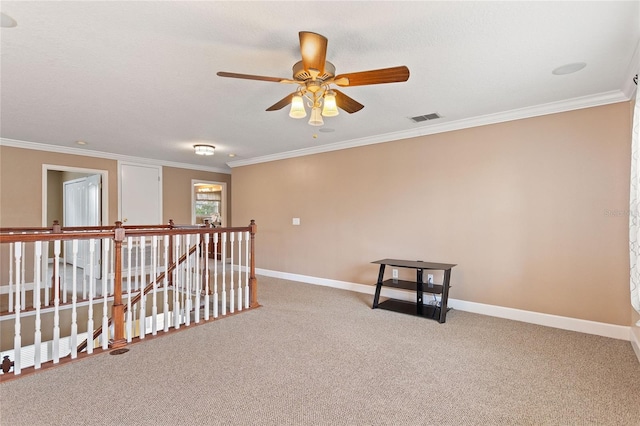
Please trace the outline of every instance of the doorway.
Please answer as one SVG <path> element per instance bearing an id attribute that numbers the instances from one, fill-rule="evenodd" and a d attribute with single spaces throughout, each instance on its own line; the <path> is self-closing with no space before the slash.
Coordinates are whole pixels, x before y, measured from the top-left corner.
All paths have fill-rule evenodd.
<path id="1" fill-rule="evenodd" d="M 42 176 L 42 227 L 51 227 L 54 220 L 58 220 L 61 226 L 101 226 L 108 222 L 108 171 L 44 164 Z M 83 242 L 78 251 L 78 267 L 84 269 L 88 258 L 88 243 Z M 101 257 L 100 250 L 96 250 L 94 276 L 100 279 L 100 263 Z M 71 246 L 64 244 L 62 253 L 66 261 L 70 261 Z M 48 259 L 54 258 L 53 244 L 48 244 Z"/>
<path id="2" fill-rule="evenodd" d="M 59 220 L 62 225 L 64 219 L 63 214 L 63 206 L 64 182 L 84 177 L 95 176 L 99 177 L 99 184 L 96 195 L 99 196 L 98 225 L 109 224 L 108 211 L 108 171 L 104 170 L 91 169 L 45 164 L 43 164 L 42 183 L 42 227 L 50 227 L 54 220 Z"/>
<path id="3" fill-rule="evenodd" d="M 192 180 L 191 189 L 191 223 L 194 225 L 203 224 L 206 219 L 216 227 L 226 227 L 228 222 L 226 213 L 227 203 L 227 184 L 223 182 L 196 180 Z"/>

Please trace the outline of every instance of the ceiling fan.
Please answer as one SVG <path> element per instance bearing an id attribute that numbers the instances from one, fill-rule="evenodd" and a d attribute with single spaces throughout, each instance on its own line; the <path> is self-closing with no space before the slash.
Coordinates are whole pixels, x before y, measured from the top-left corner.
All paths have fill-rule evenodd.
<path id="1" fill-rule="evenodd" d="M 302 60 L 293 65 L 293 79 L 224 72 L 217 72 L 218 76 L 298 85 L 298 89 L 265 110 L 275 111 L 291 104 L 290 117 L 295 118 L 306 118 L 305 98 L 311 110 L 309 124 L 319 126 L 323 124 L 322 116 L 328 117 L 339 115 L 337 107 L 351 114 L 361 110 L 365 106 L 330 86 L 335 85 L 345 87 L 400 82 L 408 81 L 409 75 L 409 69 L 404 66 L 335 75 L 335 66 L 326 59 L 328 39 L 318 33 L 299 31 L 300 49 Z"/>

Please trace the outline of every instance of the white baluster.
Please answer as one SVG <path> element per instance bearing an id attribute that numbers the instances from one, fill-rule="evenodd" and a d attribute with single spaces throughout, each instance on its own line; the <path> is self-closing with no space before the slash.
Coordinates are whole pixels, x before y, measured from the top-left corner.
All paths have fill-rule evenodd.
<path id="1" fill-rule="evenodd" d="M 195 298 L 194 321 L 196 324 L 200 322 L 200 301 L 202 285 L 202 276 L 204 262 L 203 262 L 201 257 L 202 253 L 200 249 L 200 242 L 201 244 L 200 234 L 195 234 L 196 240 L 195 263 L 196 265 L 194 269 L 194 282 L 193 286 L 195 294 Z"/>
<path id="2" fill-rule="evenodd" d="M 108 349 L 108 338 L 109 334 L 108 323 L 108 311 L 107 300 L 108 296 L 107 289 L 107 284 L 109 277 L 110 241 L 109 237 L 108 238 L 103 239 L 103 262 L 102 285 L 103 308 L 101 342 L 102 349 Z"/>
<path id="3" fill-rule="evenodd" d="M 249 256 L 250 250 L 249 252 L 250 240 L 250 233 L 248 230 L 245 234 L 245 265 L 245 308 L 249 308 L 250 303 L 249 298 L 249 284 L 250 262 Z"/>
<path id="4" fill-rule="evenodd" d="M 214 254 L 214 280 L 213 303 L 213 317 L 216 318 L 218 317 L 218 257 L 218 247 L 219 233 L 213 234 Z"/>
<path id="5" fill-rule="evenodd" d="M 41 306 L 41 270 L 42 242 L 36 240 L 34 249 L 35 255 L 35 264 L 36 270 L 34 276 L 34 295 L 35 317 L 34 344 L 34 369 L 38 369 L 41 368 L 41 314 L 40 310 Z"/>
<path id="6" fill-rule="evenodd" d="M 61 289 L 61 297 L 63 303 L 67 303 L 67 267 L 66 269 L 67 261 L 67 255 L 66 250 L 67 246 L 65 243 L 62 253 L 62 266 L 61 272 L 62 276 Z"/>
<path id="7" fill-rule="evenodd" d="M 139 249 L 136 249 L 133 247 L 137 247 L 139 248 L 139 239 L 138 239 L 135 244 L 135 245 L 131 247 L 131 250 L 134 250 L 135 258 L 135 270 L 138 271 L 140 267 L 140 262 Z M 139 276 L 136 272 L 135 277 L 134 288 L 136 291 L 139 290 L 140 286 L 139 280 Z"/>
<path id="8" fill-rule="evenodd" d="M 9 246 L 9 299 L 8 304 L 10 313 L 14 310 L 14 283 L 13 278 L 14 276 L 13 271 L 13 267 L 15 247 L 14 243 L 10 243 Z M 9 233 L 12 234 L 14 233 Z"/>
<path id="9" fill-rule="evenodd" d="M 189 326 L 191 321 L 190 320 L 191 315 L 190 314 L 192 308 L 191 293 L 191 268 L 193 267 L 191 263 L 191 256 L 189 256 L 191 236 L 187 234 L 185 237 L 186 238 L 185 247 L 186 260 L 185 267 L 186 271 L 185 275 L 186 281 L 185 310 L 185 325 Z"/>
<path id="10" fill-rule="evenodd" d="M 53 279 L 54 293 L 54 315 L 52 359 L 54 364 L 59 363 L 60 347 L 60 318 L 59 314 L 60 294 L 60 262 L 61 240 L 54 240 L 54 275 Z"/>
<path id="11" fill-rule="evenodd" d="M 109 289 L 108 294 L 114 297 L 115 289 L 115 240 L 111 239 L 109 244 L 111 248 L 110 251 L 110 270 Z"/>
<path id="12" fill-rule="evenodd" d="M 14 374 L 18 376 L 21 372 L 21 299 L 21 286 L 22 280 L 20 274 L 22 270 L 21 264 L 23 249 L 22 251 L 23 242 L 16 242 L 15 245 L 14 257 L 16 272 L 15 312 L 14 337 Z"/>
<path id="13" fill-rule="evenodd" d="M 132 287 L 131 283 L 132 271 L 132 257 L 133 239 L 130 235 L 127 238 L 127 294 L 128 292 L 127 301 L 126 326 L 126 339 L 129 344 L 132 340 L 133 335 L 132 328 L 132 308 L 131 304 L 132 300 Z"/>
<path id="14" fill-rule="evenodd" d="M 24 272 L 27 261 L 22 261 L 20 267 L 22 273 L 21 277 L 22 277 L 21 287 L 20 288 L 22 292 L 21 296 L 22 308 L 23 311 L 27 309 L 27 284 L 26 279 L 27 275 Z M 22 250 L 22 254 L 21 258 L 26 260 L 27 256 L 27 246 L 26 242 L 21 244 Z M 27 234 L 24 231 L 23 234 Z"/>
<path id="15" fill-rule="evenodd" d="M 107 283 L 108 283 L 108 287 L 106 295 L 113 295 L 115 288 L 115 240 L 109 240 L 109 254 L 108 258 L 110 274 Z"/>
<path id="16" fill-rule="evenodd" d="M 157 237 L 155 234 L 152 238 L 152 277 L 153 281 L 152 298 L 152 335 L 157 335 L 157 316 L 158 312 L 157 307 L 157 280 L 156 282 L 157 274 L 157 261 L 158 263 L 157 254 L 158 246 L 157 241 Z"/>
<path id="17" fill-rule="evenodd" d="M 206 263 L 206 257 L 202 257 L 202 250 L 200 250 L 200 242 L 201 244 L 200 234 L 195 234 L 196 240 L 196 264 L 194 281 L 193 288 L 195 292 L 195 297 L 196 299 L 194 303 L 195 307 L 193 316 L 193 320 L 197 325 L 200 321 L 200 297 L 202 293 L 202 276 L 203 271 L 202 269 Z"/>
<path id="18" fill-rule="evenodd" d="M 235 293 L 234 284 L 235 286 L 234 279 L 234 245 L 235 235 L 234 231 L 229 233 L 230 243 L 230 280 L 229 289 L 230 287 L 229 296 L 229 309 L 230 313 L 234 313 L 235 308 L 234 304 L 235 298 L 234 300 Z"/>
<path id="19" fill-rule="evenodd" d="M 180 326 L 180 311 L 179 282 L 180 276 L 177 263 L 180 256 L 179 254 L 180 250 L 180 235 L 174 235 L 174 263 L 176 266 L 174 269 L 173 292 L 174 296 L 174 328 L 179 330 Z"/>
<path id="20" fill-rule="evenodd" d="M 34 241 L 33 262 L 34 274 L 33 278 L 32 303 L 32 308 L 36 308 L 36 304 L 40 299 L 40 294 L 36 299 L 35 292 L 35 283 L 38 278 L 37 274 L 38 275 L 40 260 L 38 256 L 37 251 L 35 247 L 35 243 Z M 39 232 L 35 232 L 34 234 L 39 234 Z"/>
<path id="21" fill-rule="evenodd" d="M 167 332 L 169 328 L 169 314 L 168 291 L 169 259 L 169 253 L 168 251 L 170 238 L 169 235 L 164 235 L 164 269 L 163 292 L 164 297 L 163 298 L 164 306 L 163 304 L 164 322 L 164 331 Z"/>
<path id="22" fill-rule="evenodd" d="M 87 349 L 86 347 L 87 354 L 93 353 L 94 346 L 93 337 L 94 324 L 93 315 L 93 301 L 95 286 L 95 270 L 94 272 L 95 264 L 94 265 L 95 257 L 95 239 L 90 239 L 88 248 L 89 254 L 89 278 L 88 301 L 87 338 Z"/>
<path id="23" fill-rule="evenodd" d="M 77 358 L 77 332 L 78 328 L 77 323 L 77 264 L 78 244 L 78 240 L 74 239 L 72 242 L 72 305 L 71 328 L 70 345 L 71 359 Z"/>
<path id="24" fill-rule="evenodd" d="M 49 242 L 47 241 L 43 243 L 42 249 L 42 253 L 45 253 L 45 255 L 41 256 L 41 260 L 42 264 L 41 269 L 43 277 L 44 297 L 44 306 L 49 306 L 50 294 L 50 285 L 51 281 L 48 275 L 48 264 Z"/>
<path id="25" fill-rule="evenodd" d="M 222 270 L 222 280 L 221 284 L 222 288 L 222 304 L 221 302 L 222 311 L 221 315 L 224 316 L 226 315 L 226 244 L 227 234 L 225 231 L 222 235 L 222 254 L 221 258 Z"/>
<path id="26" fill-rule="evenodd" d="M 238 286 L 237 303 L 237 307 L 238 311 L 242 311 L 242 232 L 238 232 L 238 262 L 237 260 L 238 268 Z"/>
<path id="27" fill-rule="evenodd" d="M 181 265 L 180 270 L 180 283 L 179 287 L 181 302 L 181 325 L 186 323 L 185 313 L 186 305 L 186 281 L 188 272 L 186 258 L 188 250 L 188 245 L 184 250 L 185 262 Z M 181 246 L 184 246 L 186 244 L 184 235 L 180 236 L 181 242 Z"/>
<path id="28" fill-rule="evenodd" d="M 204 276 L 205 284 L 204 307 L 204 317 L 205 321 L 209 320 L 209 266 L 208 256 L 209 254 L 209 246 L 210 234 L 206 233 L 208 234 L 204 234 L 204 246 L 205 248 L 203 256 Z"/>
<path id="29" fill-rule="evenodd" d="M 87 252 L 87 240 L 81 240 L 79 244 L 80 244 L 79 249 L 82 254 L 82 259 L 84 263 L 80 266 L 83 268 L 82 273 L 82 300 L 87 300 L 87 258 L 86 260 Z"/>
<path id="30" fill-rule="evenodd" d="M 146 241 L 145 236 L 141 236 L 140 239 L 139 249 L 140 253 L 140 291 L 141 296 L 139 304 L 139 338 L 144 340 L 146 333 L 146 296 L 144 293 L 144 288 L 146 287 L 145 280 L 145 253 Z"/>
<path id="31" fill-rule="evenodd" d="M 26 310 L 26 278 L 25 269 L 26 261 L 21 262 L 21 304 L 22 310 Z M 21 259 L 26 259 L 26 243 L 22 243 L 21 246 L 22 248 Z M 24 231 L 23 234 L 27 234 Z"/>

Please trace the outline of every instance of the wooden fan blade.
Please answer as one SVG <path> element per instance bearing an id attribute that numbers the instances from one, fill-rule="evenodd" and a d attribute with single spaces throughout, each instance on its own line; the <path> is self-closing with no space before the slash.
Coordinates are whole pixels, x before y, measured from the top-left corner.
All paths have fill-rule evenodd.
<path id="1" fill-rule="evenodd" d="M 319 34 L 311 32 L 299 32 L 300 48 L 301 55 L 304 69 L 312 74 L 310 70 L 317 70 L 319 75 L 323 75 L 325 71 L 325 65 L 328 39 Z"/>
<path id="2" fill-rule="evenodd" d="M 402 82 L 407 81 L 410 75 L 409 70 L 406 66 L 399 66 L 390 68 L 366 71 L 339 75 L 335 77 L 335 83 L 340 86 L 355 86 L 379 84 L 387 83 Z M 344 80 L 340 80 L 345 78 L 349 80 L 346 85 Z"/>
<path id="3" fill-rule="evenodd" d="M 252 75 L 235 73 L 225 72 L 217 72 L 217 75 L 223 77 L 237 78 L 244 79 L 264 81 L 275 82 L 287 82 L 287 79 L 272 77 Z"/>
<path id="4" fill-rule="evenodd" d="M 266 109 L 266 111 L 274 111 L 282 109 L 284 107 L 292 102 L 292 100 L 293 96 L 298 92 L 293 92 L 284 98 L 273 105 Z"/>
<path id="5" fill-rule="evenodd" d="M 336 103 L 338 107 L 347 112 L 351 114 L 360 111 L 365 106 L 358 102 L 341 92 L 335 89 L 333 89 L 336 95 Z"/>

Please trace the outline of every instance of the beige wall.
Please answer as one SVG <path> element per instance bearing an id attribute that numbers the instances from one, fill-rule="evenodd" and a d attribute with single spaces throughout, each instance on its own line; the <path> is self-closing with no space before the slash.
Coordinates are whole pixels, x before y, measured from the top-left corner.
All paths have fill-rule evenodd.
<path id="1" fill-rule="evenodd" d="M 84 156 L 64 154 L 10 147 L 0 145 L 0 223 L 2 227 L 42 226 L 42 164 L 101 170 L 106 170 L 108 174 L 109 200 L 109 222 L 113 223 L 117 218 L 118 207 L 117 198 L 117 161 Z"/>
<path id="2" fill-rule="evenodd" d="M 225 210 L 226 218 L 231 218 L 231 175 L 222 173 L 217 173 L 184 169 L 169 167 L 163 167 L 163 202 L 164 206 L 163 219 L 166 224 L 172 218 L 176 224 L 191 224 L 192 183 L 192 179 L 207 181 L 223 182 L 227 184 L 227 199 Z M 228 221 L 225 226 L 234 226 Z"/>
<path id="3" fill-rule="evenodd" d="M 386 257 L 453 263 L 451 298 L 621 325 L 629 325 L 630 311 L 628 275 L 628 215 L 630 136 L 630 103 L 617 104 L 344 150 L 248 166 L 233 168 L 233 221 L 240 224 L 256 218 L 258 226 L 256 263 L 259 268 L 374 285 L 378 268 L 369 262 Z M 301 226 L 291 226 L 292 217 L 301 217 Z"/>
<path id="4" fill-rule="evenodd" d="M 52 225 L 54 220 L 58 220 L 60 224 L 63 224 L 63 175 L 60 171 L 49 170 L 47 173 L 47 214 L 46 225 Z M 50 247 L 51 253 L 53 252 L 53 247 Z"/>
<path id="5" fill-rule="evenodd" d="M 109 224 L 113 224 L 118 218 L 118 206 L 117 161 L 106 159 L 0 146 L 0 227 L 42 227 L 42 164 L 102 170 L 106 170 L 108 174 Z M 231 176 L 227 174 L 168 167 L 163 167 L 163 220 L 166 224 L 170 218 L 179 223 L 191 223 L 191 179 L 196 179 L 226 182 L 229 199 L 231 188 Z M 227 217 L 231 217 L 230 202 L 227 202 Z"/>

